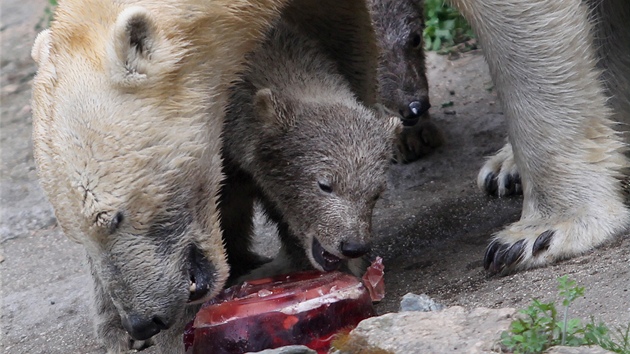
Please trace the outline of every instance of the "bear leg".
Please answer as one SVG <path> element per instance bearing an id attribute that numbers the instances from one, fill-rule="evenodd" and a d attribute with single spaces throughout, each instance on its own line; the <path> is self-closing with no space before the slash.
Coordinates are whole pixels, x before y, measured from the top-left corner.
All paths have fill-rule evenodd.
<path id="1" fill-rule="evenodd" d="M 453 0 L 454 4 L 459 8 L 478 34 L 507 119 L 509 139 L 521 179 L 524 198 L 521 220 L 496 233 L 487 250 L 484 265 L 492 273 L 506 274 L 513 271 L 542 266 L 583 253 L 611 239 L 626 228 L 630 214 L 623 202 L 621 175 L 628 162 L 622 152 L 624 148 L 620 135 L 615 130 L 605 88 L 600 79 L 589 6 L 578 1 L 566 0 L 552 2 L 544 0 Z"/>

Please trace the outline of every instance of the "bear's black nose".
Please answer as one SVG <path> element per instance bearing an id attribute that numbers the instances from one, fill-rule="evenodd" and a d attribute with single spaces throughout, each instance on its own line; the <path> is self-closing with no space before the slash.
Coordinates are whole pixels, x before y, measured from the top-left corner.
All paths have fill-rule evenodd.
<path id="1" fill-rule="evenodd" d="M 420 117 L 428 111 L 431 106 L 428 98 L 425 97 L 415 101 L 410 102 L 407 106 L 400 109 L 400 113 L 403 121 L 403 125 L 410 126 L 415 125 Z"/>
<path id="2" fill-rule="evenodd" d="M 161 331 L 169 328 L 166 321 L 158 316 L 148 317 L 133 314 L 123 318 L 122 321 L 123 326 L 132 337 L 137 340 L 147 340 Z"/>
<path id="3" fill-rule="evenodd" d="M 357 258 L 362 256 L 366 254 L 370 251 L 371 247 L 369 244 L 360 243 L 349 241 L 343 241 L 341 244 L 341 253 L 345 256 L 351 258 Z"/>

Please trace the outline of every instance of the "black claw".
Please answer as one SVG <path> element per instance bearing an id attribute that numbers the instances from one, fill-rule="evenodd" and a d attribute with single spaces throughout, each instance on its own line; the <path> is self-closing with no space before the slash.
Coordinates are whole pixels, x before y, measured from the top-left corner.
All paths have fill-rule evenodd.
<path id="1" fill-rule="evenodd" d="M 535 241 L 533 245 L 532 252 L 532 256 L 537 256 L 539 253 L 548 249 L 552 238 L 555 233 L 555 230 L 547 230 L 539 235 Z"/>
<path id="2" fill-rule="evenodd" d="M 513 193 L 515 195 L 519 195 L 523 193 L 522 186 L 522 181 L 520 176 L 521 175 L 517 173 L 513 175 L 514 190 Z"/>
<path id="3" fill-rule="evenodd" d="M 494 259 L 494 256 L 496 252 L 500 245 L 498 241 L 495 240 L 490 243 L 487 248 L 484 257 L 484 269 L 488 271 L 491 266 Z"/>
<path id="4" fill-rule="evenodd" d="M 522 182 L 520 174 L 516 173 L 513 176 L 514 183 L 520 185 L 522 184 Z"/>
<path id="5" fill-rule="evenodd" d="M 497 241 L 493 241 L 488 247 L 484 259 L 484 268 L 492 274 L 501 273 L 505 273 L 504 271 L 520 261 L 523 255 L 525 244 L 525 240 L 523 239 L 510 246 L 509 244 L 501 244 Z"/>
<path id="6" fill-rule="evenodd" d="M 505 179 L 505 182 L 506 196 L 523 194 L 522 193 L 522 184 L 520 175 L 517 173 L 513 174 L 508 174 Z"/>
<path id="7" fill-rule="evenodd" d="M 521 239 L 510 247 L 506 253 L 504 262 L 507 267 L 509 267 L 519 262 L 522 257 L 524 249 L 525 244 L 525 240 Z"/>
<path id="8" fill-rule="evenodd" d="M 494 173 L 489 173 L 486 177 L 484 182 L 484 186 L 487 193 L 491 195 L 495 195 L 497 194 L 498 186 L 497 175 Z"/>
<path id="9" fill-rule="evenodd" d="M 490 271 L 494 274 L 501 272 L 506 265 L 505 262 L 505 258 L 506 254 L 508 251 L 510 246 L 507 244 L 503 244 L 499 247 L 498 251 L 495 254 L 493 262 L 493 266 L 491 267 Z"/>
<path id="10" fill-rule="evenodd" d="M 521 195 L 523 194 L 522 185 L 520 184 L 515 184 L 514 194 L 517 195 Z"/>
<path id="11" fill-rule="evenodd" d="M 514 179 L 511 175 L 508 174 L 506 177 L 505 188 L 507 192 L 506 191 L 506 195 L 510 195 L 514 194 L 515 190 L 515 186 Z"/>

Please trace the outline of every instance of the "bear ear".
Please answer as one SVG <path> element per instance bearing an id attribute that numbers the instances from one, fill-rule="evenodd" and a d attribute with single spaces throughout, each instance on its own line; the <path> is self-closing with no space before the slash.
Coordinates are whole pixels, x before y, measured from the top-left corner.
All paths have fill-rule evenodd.
<path id="1" fill-rule="evenodd" d="M 137 6 L 132 6 L 122 11 L 119 15 L 113 29 L 113 35 L 111 39 L 109 56 L 113 63 L 112 74 L 114 80 L 124 85 L 133 85 L 145 81 L 153 59 L 153 55 L 158 45 L 158 31 L 153 19 L 145 8 Z"/>
<path id="2" fill-rule="evenodd" d="M 287 128 L 294 125 L 294 118 L 288 103 L 281 100 L 268 88 L 264 88 L 257 91 L 254 97 L 253 102 L 255 113 L 263 122 L 276 127 Z"/>
<path id="3" fill-rule="evenodd" d="M 121 210 L 116 212 L 112 211 L 101 211 L 97 213 L 94 221 L 95 225 L 109 234 L 113 234 L 120 226 L 124 219 L 124 215 Z"/>
<path id="4" fill-rule="evenodd" d="M 52 44 L 51 33 L 50 29 L 46 29 L 39 33 L 36 38 L 33 46 L 31 52 L 31 56 L 38 66 L 41 66 L 48 61 Z"/>

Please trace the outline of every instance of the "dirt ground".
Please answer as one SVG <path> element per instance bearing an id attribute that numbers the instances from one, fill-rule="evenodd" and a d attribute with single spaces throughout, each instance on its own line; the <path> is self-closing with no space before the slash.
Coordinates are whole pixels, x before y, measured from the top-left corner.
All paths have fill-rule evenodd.
<path id="1" fill-rule="evenodd" d="M 630 240 L 626 235 L 611 244 L 585 255 L 547 268 L 528 271 L 506 277 L 487 277 L 482 268 L 482 257 L 490 235 L 508 223 L 519 220 L 521 198 L 499 199 L 488 197 L 479 192 L 474 182 L 484 157 L 501 148 L 505 138 L 505 123 L 484 62 L 480 52 L 472 52 L 453 60 L 433 54 L 429 55 L 429 75 L 433 117 L 445 131 L 448 144 L 429 157 L 411 164 L 393 166 L 389 190 L 375 210 L 374 230 L 379 239 L 374 252 L 385 259 L 387 297 L 376 307 L 380 313 L 396 311 L 401 297 L 407 292 L 424 293 L 447 305 L 499 307 L 525 307 L 534 297 L 546 300 L 555 299 L 557 277 L 567 274 L 586 288 L 586 296 L 575 301 L 570 315 L 602 320 L 612 326 L 629 324 L 630 318 Z M 0 10 L 1 17 L 0 156 L 0 353 L 103 353 L 93 336 L 89 310 L 90 282 L 81 247 L 63 236 L 37 182 L 32 153 L 31 133 L 30 86 L 36 69 L 28 53 L 36 34 L 35 26 L 44 13 L 47 0 L 2 0 Z M 273 237 L 267 229 L 260 234 L 266 238 Z M 440 107 L 451 101 L 453 106 Z"/>

